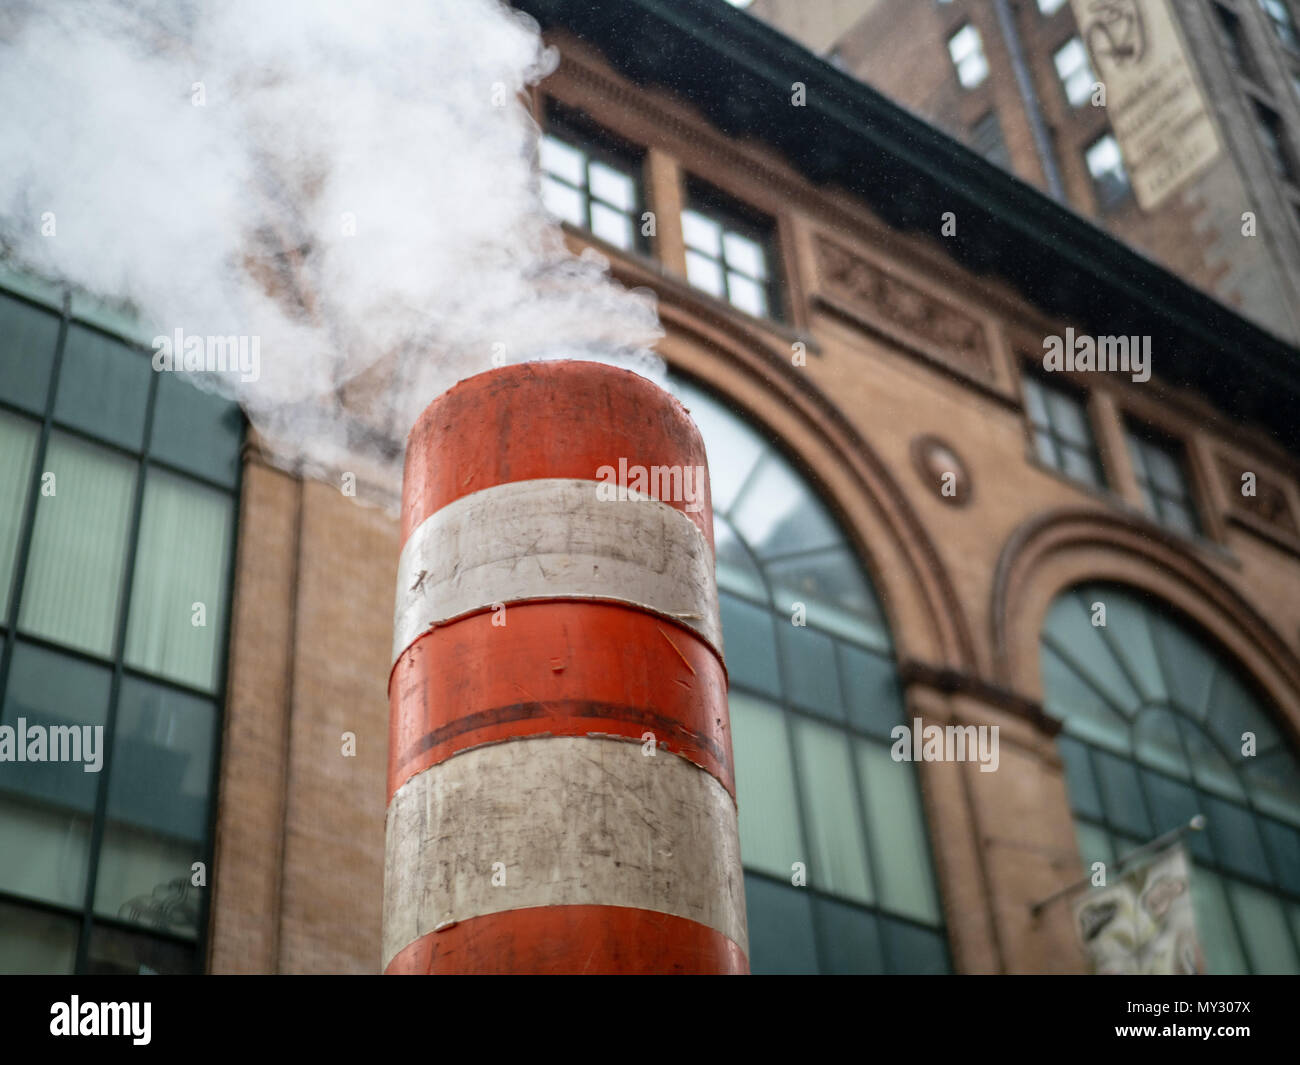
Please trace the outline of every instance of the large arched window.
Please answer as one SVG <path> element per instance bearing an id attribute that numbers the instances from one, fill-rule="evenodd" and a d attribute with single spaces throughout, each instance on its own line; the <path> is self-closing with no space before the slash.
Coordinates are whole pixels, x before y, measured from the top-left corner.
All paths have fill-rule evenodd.
<path id="1" fill-rule="evenodd" d="M 945 972 L 949 964 L 914 767 L 890 759 L 890 729 L 903 722 L 904 712 L 888 631 L 874 593 L 841 530 L 800 474 L 767 441 L 714 398 L 676 379 L 669 385 L 689 408 L 704 437 L 709 459 L 723 627 L 731 686 L 731 711 L 753 972 Z M 806 886 L 794 886 L 798 862 L 806 871 Z"/>
<path id="2" fill-rule="evenodd" d="M 1113 585 L 1084 585 L 1062 594 L 1050 608 L 1040 643 L 1046 709 L 1065 723 L 1058 745 L 1065 762 L 1080 851 L 1086 863 L 1110 862 L 1200 812 L 1207 820 L 1206 831 L 1184 836 L 1194 861 L 1193 889 L 1198 929 L 1211 970 L 1217 973 L 1300 973 L 1300 768 L 1258 696 L 1241 679 L 1231 662 L 1200 635 L 1132 592 Z"/>

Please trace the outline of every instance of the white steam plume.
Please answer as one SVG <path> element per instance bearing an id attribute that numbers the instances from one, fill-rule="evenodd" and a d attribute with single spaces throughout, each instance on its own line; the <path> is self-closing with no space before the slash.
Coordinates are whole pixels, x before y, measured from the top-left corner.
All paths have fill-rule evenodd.
<path id="1" fill-rule="evenodd" d="M 260 377 L 250 382 L 235 374 L 190 375 L 239 399 L 278 463 L 314 474 L 354 468 L 358 457 L 392 490 L 406 432 L 426 403 L 457 380 L 492 366 L 547 354 L 627 360 L 654 375 L 648 349 L 660 334 L 652 296 L 618 287 L 598 256 L 573 257 L 540 206 L 532 167 L 536 128 L 518 94 L 554 67 L 531 20 L 493 0 L 273 0 L 64 0 L 51 6 L 10 2 L 0 15 L 0 251 L 27 269 L 133 305 L 151 330 L 161 335 L 260 337 Z M 50 211 L 55 233 L 41 233 Z"/>

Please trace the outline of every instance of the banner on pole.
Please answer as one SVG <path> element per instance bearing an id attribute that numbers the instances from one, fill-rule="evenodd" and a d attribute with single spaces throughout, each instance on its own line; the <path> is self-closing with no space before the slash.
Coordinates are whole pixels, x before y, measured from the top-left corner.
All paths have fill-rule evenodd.
<path id="1" fill-rule="evenodd" d="M 1195 928 L 1188 862 L 1182 844 L 1176 844 L 1125 871 L 1117 881 L 1083 895 L 1074 905 L 1075 927 L 1096 974 L 1204 974 L 1206 967 Z"/>

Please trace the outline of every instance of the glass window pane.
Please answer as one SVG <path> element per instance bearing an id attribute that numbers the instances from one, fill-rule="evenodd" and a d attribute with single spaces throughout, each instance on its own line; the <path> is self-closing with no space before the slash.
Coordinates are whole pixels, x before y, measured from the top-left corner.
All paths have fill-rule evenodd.
<path id="1" fill-rule="evenodd" d="M 1059 468 L 1062 464 L 1058 457 L 1054 440 L 1047 432 L 1035 431 L 1034 436 L 1035 449 L 1038 457 L 1044 464 L 1054 468 Z"/>
<path id="2" fill-rule="evenodd" d="M 837 649 L 843 673 L 843 685 L 850 723 L 855 727 L 883 739 L 889 739 L 891 730 L 903 721 L 904 715 L 902 693 L 893 661 L 881 655 L 842 642 Z"/>
<path id="3" fill-rule="evenodd" d="M 799 825 L 795 785 L 782 711 L 773 705 L 732 691 L 729 698 L 737 787 L 742 858 L 746 867 L 765 872 L 789 882 L 794 861 L 806 861 Z"/>
<path id="4" fill-rule="evenodd" d="M 224 631 L 225 595 L 233 501 L 228 495 L 153 467 L 147 474 L 124 659 L 129 665 L 208 691 L 215 690 L 219 669 L 220 637 Z"/>
<path id="5" fill-rule="evenodd" d="M 715 296 L 721 297 L 725 295 L 723 273 L 717 261 L 697 252 L 688 250 L 686 254 L 687 276 L 691 284 Z"/>
<path id="6" fill-rule="evenodd" d="M 243 418 L 238 404 L 195 386 L 183 374 L 165 373 L 160 375 L 150 446 L 151 453 L 171 464 L 231 487 L 237 483 L 243 429 Z"/>
<path id="7" fill-rule="evenodd" d="M 0 855 L 22 855 L 23 861 L 0 861 L 0 890 L 77 907 L 83 904 L 91 818 L 104 757 L 104 731 L 111 684 L 111 670 L 20 641 L 14 649 L 1 723 L 12 731 L 11 742 L 23 748 L 27 761 L 0 761 Z M 57 739 L 61 761 L 51 761 Z"/>
<path id="8" fill-rule="evenodd" d="M 910 764 L 893 761 L 888 748 L 867 741 L 856 741 L 855 745 L 869 823 L 877 881 L 883 906 L 891 911 L 931 924 L 938 924 L 940 919 L 938 902 L 934 887 L 923 814 L 918 795 L 914 770 Z"/>
<path id="9" fill-rule="evenodd" d="M 591 194 L 623 212 L 632 212 L 636 206 L 636 187 L 633 178 L 597 160 L 592 160 L 589 166 L 589 184 Z"/>
<path id="10" fill-rule="evenodd" d="M 1064 762 L 1069 796 L 1073 810 L 1077 813 L 1100 819 L 1103 815 L 1100 794 L 1091 766 L 1087 746 L 1063 733 L 1057 737 L 1057 748 Z"/>
<path id="11" fill-rule="evenodd" d="M 1087 149 L 1086 158 L 1090 173 L 1096 178 L 1101 178 L 1114 173 L 1122 167 L 1122 158 L 1117 141 L 1108 133 Z"/>
<path id="12" fill-rule="evenodd" d="M 854 785 L 847 738 L 843 732 L 808 720 L 794 719 L 792 723 L 800 776 L 800 785 L 810 837 L 807 861 L 810 883 L 825 891 L 865 903 L 873 901 L 866 849 L 856 811 L 858 804 Z"/>
<path id="13" fill-rule="evenodd" d="M 1097 589 L 1095 600 L 1106 603 L 1106 625 L 1104 633 L 1115 656 L 1127 669 L 1127 673 L 1136 678 L 1138 686 L 1145 698 L 1153 702 L 1166 700 L 1168 694 L 1148 621 L 1149 611 L 1138 600 L 1114 590 Z"/>
<path id="14" fill-rule="evenodd" d="M 881 916 L 880 921 L 891 972 L 906 975 L 946 974 L 950 971 L 944 938 L 940 934 L 897 920 Z"/>
<path id="15" fill-rule="evenodd" d="M 1140 762 L 1182 779 L 1190 779 L 1191 773 L 1183 748 L 1178 719 L 1168 710 L 1156 708 L 1145 710 L 1140 714 L 1135 730 L 1135 753 Z"/>
<path id="16" fill-rule="evenodd" d="M 734 306 L 747 313 L 757 317 L 767 316 L 768 310 L 767 297 L 763 286 L 738 273 L 729 272 L 727 276 L 728 299 Z"/>
<path id="17" fill-rule="evenodd" d="M 123 679 L 115 730 L 106 826 L 96 885 L 95 912 L 137 922 L 180 935 L 196 935 L 201 892 L 191 886 L 191 863 L 203 860 L 216 715 L 214 706 L 208 701 L 128 676 Z"/>
<path id="18" fill-rule="evenodd" d="M 1182 627 L 1159 613 L 1150 616 L 1150 625 L 1170 694 L 1182 710 L 1194 719 L 1201 720 L 1209 696 L 1212 677 L 1215 669 L 1214 657 L 1205 646 Z"/>
<path id="19" fill-rule="evenodd" d="M 762 281 L 767 278 L 766 256 L 761 245 L 750 239 L 733 232 L 726 232 L 723 237 L 724 257 L 729 269 L 740 272 L 751 278 Z"/>
<path id="20" fill-rule="evenodd" d="M 1204 725 L 1225 751 L 1231 752 L 1233 761 L 1237 761 L 1243 744 L 1243 734 L 1248 732 L 1254 733 L 1257 751 L 1266 751 L 1280 743 L 1281 738 L 1257 699 L 1229 668 L 1221 667 L 1217 674 L 1210 694 L 1209 707 Z"/>
<path id="21" fill-rule="evenodd" d="M 0 295 L 0 397 L 20 407 L 39 414 L 44 413 L 58 337 L 60 318 L 56 315 L 5 295 Z"/>
<path id="22" fill-rule="evenodd" d="M 836 546 L 841 542 L 841 535 L 821 503 L 812 497 L 803 480 L 786 461 L 770 453 L 766 460 L 749 483 L 744 494 L 732 512 L 731 519 L 736 529 L 761 559 L 784 553 L 811 551 L 816 548 Z"/>
<path id="23" fill-rule="evenodd" d="M 1284 748 L 1243 760 L 1242 773 L 1253 801 L 1259 808 L 1294 824 L 1300 824 L 1300 774 L 1289 751 Z"/>
<path id="24" fill-rule="evenodd" d="M 39 496 L 19 620 L 22 630 L 98 655 L 112 654 L 122 587 L 137 464 L 106 450 L 56 432 L 51 435 L 44 472 L 54 474 L 53 494 Z"/>
<path id="25" fill-rule="evenodd" d="M 1076 480 L 1098 488 L 1101 484 L 1096 462 L 1092 452 L 1086 452 L 1064 443 L 1061 447 L 1061 467 L 1064 473 Z"/>
<path id="26" fill-rule="evenodd" d="M 741 487 L 760 458 L 768 449 L 768 445 L 743 421 L 710 395 L 682 381 L 670 381 L 671 388 L 680 398 L 698 427 L 704 440 L 709 460 L 709 482 L 715 515 L 729 512 Z"/>
<path id="27" fill-rule="evenodd" d="M 1300 972 L 1300 965 L 1290 938 L 1286 917 L 1279 900 L 1268 893 L 1234 880 L 1227 880 L 1227 889 L 1244 937 L 1253 972 L 1257 974 L 1295 974 Z"/>
<path id="28" fill-rule="evenodd" d="M 1146 443 L 1144 448 L 1147 470 L 1154 485 L 1164 493 L 1179 498 L 1188 496 L 1186 480 L 1178 460 L 1164 447 Z"/>
<path id="29" fill-rule="evenodd" d="M 634 232 L 631 218 L 594 200 L 591 204 L 591 232 L 597 237 L 619 248 L 630 249 L 634 246 Z"/>
<path id="30" fill-rule="evenodd" d="M 751 972 L 758 975 L 817 974 L 818 968 L 810 896 L 801 889 L 774 883 L 760 877 L 745 875 L 746 910 L 748 918 Z"/>
<path id="31" fill-rule="evenodd" d="M 1126 753 L 1129 749 L 1129 723 L 1113 710 L 1092 687 L 1084 683 L 1075 670 L 1049 646 L 1043 645 L 1040 656 L 1046 710 L 1063 722 L 1068 732 L 1081 738 Z"/>
<path id="32" fill-rule="evenodd" d="M 32 465 L 39 439 L 38 423 L 0 411 L 0 626 L 7 622 L 10 593 L 13 585 L 14 570 L 31 479 Z"/>
<path id="33" fill-rule="evenodd" d="M 856 906 L 825 898 L 814 898 L 814 907 L 822 938 L 822 973 L 837 975 L 864 974 L 880 974 L 886 972 L 878 921 L 875 915 Z"/>
<path id="34" fill-rule="evenodd" d="M 697 250 L 714 259 L 720 258 L 722 251 L 721 245 L 722 229 L 718 223 L 691 209 L 685 209 L 682 213 L 682 225 L 685 242 L 688 247 Z"/>
<path id="35" fill-rule="evenodd" d="M 1216 975 L 1243 975 L 1249 972 L 1245 954 L 1236 932 L 1221 878 L 1198 864 L 1194 864 L 1192 870 L 1192 897 L 1196 927 L 1210 973 Z"/>
<path id="36" fill-rule="evenodd" d="M 745 596 L 766 600 L 767 590 L 760 571 L 727 522 L 717 517 L 715 512 L 714 529 L 716 552 L 716 573 L 719 588 Z"/>
<path id="37" fill-rule="evenodd" d="M 1116 710 L 1131 714 L 1143 700 L 1131 681 L 1120 667 L 1101 626 L 1092 625 L 1092 617 L 1101 615 L 1091 606 L 1095 601 L 1105 605 L 1108 625 L 1111 600 L 1116 597 L 1108 591 L 1098 591 L 1097 596 L 1062 595 L 1055 601 L 1049 611 L 1045 625 L 1045 632 L 1054 650 L 1066 660 L 1075 664 L 1083 677 L 1101 692 Z"/>
<path id="38" fill-rule="evenodd" d="M 1025 408 L 1032 422 L 1039 428 L 1048 428 L 1049 422 L 1043 386 L 1033 377 L 1027 374 L 1022 379 Z"/>
<path id="39" fill-rule="evenodd" d="M 847 548 L 837 547 L 768 564 L 766 568 L 776 609 L 788 615 L 793 602 L 805 603 L 809 624 L 884 650 L 891 646 L 879 605 L 854 556 Z"/>
<path id="40" fill-rule="evenodd" d="M 1143 770 L 1141 775 L 1155 822 L 1155 833 L 1160 834 L 1187 823 L 1194 815 L 1204 812 L 1198 795 L 1188 786 L 1153 772 Z M 1210 839 L 1205 831 L 1186 833 L 1182 838 L 1184 843 L 1197 859 L 1208 861 L 1214 860 L 1214 854 Z"/>
<path id="41" fill-rule="evenodd" d="M 1206 830 L 1209 834 L 1221 864 L 1231 871 L 1266 882 L 1272 880 L 1254 818 L 1249 811 L 1234 804 L 1206 795 L 1202 800 L 1202 810 L 1207 820 Z"/>
<path id="42" fill-rule="evenodd" d="M 1182 503 L 1171 500 L 1167 497 L 1161 497 L 1159 503 L 1159 519 L 1166 526 L 1186 536 L 1193 536 L 1197 534 L 1199 527 L 1194 512 L 1187 506 Z"/>
<path id="43" fill-rule="evenodd" d="M 586 221 L 583 196 L 580 192 L 560 182 L 548 177 L 543 177 L 541 181 L 542 200 L 546 210 L 558 218 L 580 227 L 585 227 Z"/>
<path id="44" fill-rule="evenodd" d="M 1246 800 L 1245 792 L 1233 768 L 1192 722 L 1183 721 L 1183 733 L 1196 783 L 1206 790 L 1232 798 Z"/>
<path id="45" fill-rule="evenodd" d="M 539 158 L 542 170 L 548 174 L 555 175 L 570 185 L 580 187 L 585 184 L 585 157 L 582 152 L 548 134 L 542 134 L 539 140 Z"/>
<path id="46" fill-rule="evenodd" d="M 1084 821 L 1076 820 L 1075 825 L 1076 840 L 1084 873 L 1091 877 L 1093 863 L 1103 862 L 1109 871 L 1114 865 L 1116 860 L 1111 843 L 1109 834 L 1103 829 Z"/>
<path id="47" fill-rule="evenodd" d="M 775 636 L 772 617 L 768 610 L 743 601 L 732 595 L 720 593 L 720 603 L 727 664 L 733 685 L 750 687 L 779 698 L 782 693 L 777 666 Z"/>
<path id="48" fill-rule="evenodd" d="M 125 447 L 139 450 L 143 445 L 146 412 L 151 372 L 150 362 L 146 355 L 85 327 L 70 325 L 61 367 L 54 413 L 58 420 Z"/>
<path id="49" fill-rule="evenodd" d="M 1278 872 L 1278 880 L 1283 888 L 1296 896 L 1300 896 L 1300 832 L 1290 826 L 1265 818 L 1260 818 L 1258 822 L 1267 843 L 1274 867 Z"/>
<path id="50" fill-rule="evenodd" d="M 79 923 L 75 918 L 61 916 L 0 901 L 0 975 L 52 975 L 71 974 L 74 970 Z"/>
<path id="51" fill-rule="evenodd" d="M 1146 812 L 1135 766 L 1126 759 L 1099 750 L 1094 752 L 1094 763 L 1099 780 L 1103 802 L 1109 824 L 1121 832 L 1134 835 L 1144 842 L 1153 835 Z"/>
<path id="52" fill-rule="evenodd" d="M 781 649 L 786 697 L 797 706 L 836 720 L 843 720 L 844 714 L 839 685 L 834 643 L 831 638 L 806 627 L 796 626 L 788 621 L 777 625 L 778 640 Z"/>
<path id="53" fill-rule="evenodd" d="M 88 972 L 93 975 L 181 975 L 194 973 L 195 964 L 194 948 L 96 923 L 92 930 L 88 954 Z"/>
<path id="54" fill-rule="evenodd" d="M 1046 401 L 1054 430 L 1066 441 L 1082 448 L 1091 449 L 1094 441 L 1084 404 L 1077 398 L 1055 389 L 1046 389 Z"/>

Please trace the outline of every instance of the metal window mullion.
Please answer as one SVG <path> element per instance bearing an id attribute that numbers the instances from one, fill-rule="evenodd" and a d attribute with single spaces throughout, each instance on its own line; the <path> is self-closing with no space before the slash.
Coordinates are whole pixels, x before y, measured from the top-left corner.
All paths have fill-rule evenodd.
<path id="1" fill-rule="evenodd" d="M 1126 722 L 1131 722 L 1131 716 L 1125 709 L 1114 702 L 1110 695 L 1094 682 L 1088 674 L 1073 656 L 1063 649 L 1060 643 L 1049 633 L 1044 633 L 1042 639 L 1049 647 L 1094 694 L 1098 696 L 1107 707 L 1113 711 Z"/>
<path id="2" fill-rule="evenodd" d="M 244 462 L 238 464 L 236 486 L 233 498 L 231 521 L 232 532 L 227 567 L 225 587 L 227 602 L 224 630 L 221 635 L 218 660 L 221 664 L 215 715 L 208 793 L 207 835 L 203 849 L 207 882 L 201 893 L 198 918 L 196 970 L 206 972 L 210 945 L 209 922 L 214 880 L 215 836 L 219 815 L 217 798 L 220 784 L 220 770 L 224 734 L 225 710 L 229 678 L 229 659 L 233 622 L 234 590 L 238 551 L 238 537 L 244 470 Z M 241 428 L 238 454 L 242 455 L 246 428 Z"/>
<path id="3" fill-rule="evenodd" d="M 1223 881 L 1235 875 L 1221 858 L 1214 844 L 1214 839 L 1210 836 L 1210 847 L 1213 855 L 1211 863 L 1214 872 L 1220 879 L 1224 900 L 1241 955 L 1249 969 L 1253 972 L 1254 964 L 1251 958 L 1236 907 L 1227 885 Z M 1197 799 L 1198 808 L 1203 809 L 1207 794 L 1197 780 L 1190 756 L 1190 749 L 1183 731 L 1185 724 L 1179 717 L 1176 726 L 1187 754 L 1189 769 L 1192 774 L 1190 785 Z"/>
<path id="4" fill-rule="evenodd" d="M 110 696 L 104 731 L 104 759 L 99 776 L 86 878 L 86 888 L 81 935 L 78 943 L 76 973 L 85 973 L 92 930 L 97 874 L 105 828 L 109 782 L 111 777 L 117 713 L 123 677 L 123 662 L 128 620 L 134 583 L 135 564 L 139 545 L 149 450 L 151 445 L 159 375 L 151 373 L 146 404 L 144 443 L 139 462 L 132 506 L 131 534 L 123 571 L 124 586 L 118 613 Z"/>
<path id="5" fill-rule="evenodd" d="M 40 420 L 40 429 L 29 478 L 29 485 L 17 549 L 13 563 L 13 579 L 10 589 L 5 625 L 9 635 L 0 654 L 0 693 L 7 694 L 7 685 L 14 648 L 16 644 L 18 618 L 34 532 L 35 518 L 39 503 L 39 492 L 53 424 L 53 411 L 70 321 L 70 292 L 65 290 L 62 310 L 44 410 Z M 0 701 L 0 714 L 3 709 L 3 701 Z"/>

